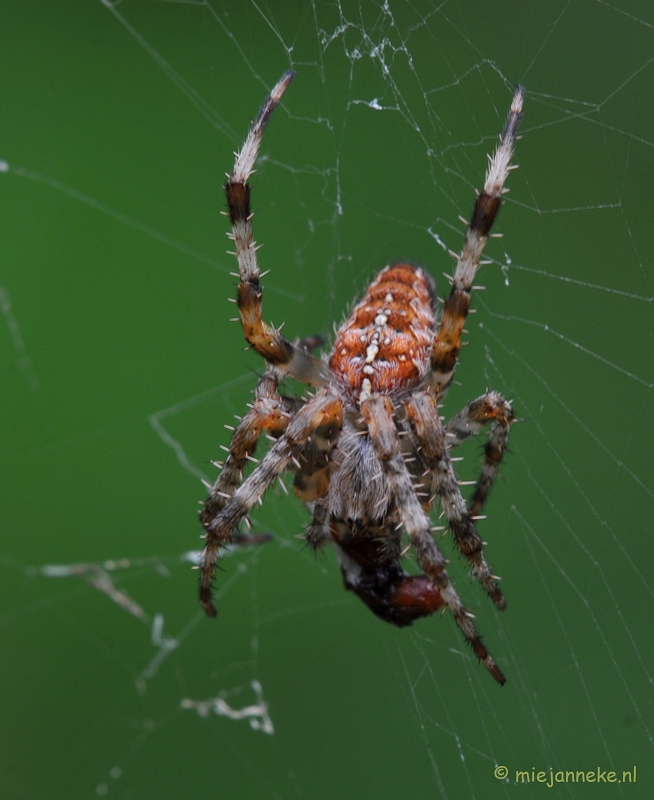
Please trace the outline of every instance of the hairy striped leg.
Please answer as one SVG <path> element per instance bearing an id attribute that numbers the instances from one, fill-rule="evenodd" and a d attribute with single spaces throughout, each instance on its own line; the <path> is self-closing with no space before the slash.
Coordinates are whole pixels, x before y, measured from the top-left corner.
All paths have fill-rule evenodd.
<path id="1" fill-rule="evenodd" d="M 393 417 L 393 405 L 388 397 L 375 395 L 363 401 L 361 409 L 377 454 L 381 461 L 395 502 L 400 523 L 407 531 L 421 567 L 435 584 L 459 627 L 475 653 L 498 683 L 505 684 L 505 678 L 484 645 L 457 593 L 445 569 L 446 560 L 430 533 L 430 521 L 417 496 L 401 450 L 398 434 Z"/>
<path id="2" fill-rule="evenodd" d="M 502 194 L 509 190 L 503 188 L 509 172 L 513 168 L 511 164 L 524 97 L 524 88 L 517 85 L 498 147 L 489 162 L 484 188 L 477 199 L 469 225 L 464 246 L 457 262 L 450 294 L 445 302 L 439 330 L 433 342 L 431 360 L 431 389 L 438 397 L 442 397 L 452 381 L 461 345 L 461 335 L 470 306 L 470 296 L 476 271 L 481 264 L 481 256 L 500 207 Z"/>
<path id="3" fill-rule="evenodd" d="M 205 530 L 227 503 L 242 480 L 247 461 L 252 460 L 260 437 L 264 431 L 271 434 L 280 434 L 286 429 L 293 410 L 292 403 L 279 395 L 278 388 L 279 378 L 276 370 L 269 367 L 265 374 L 259 379 L 255 394 L 255 401 L 250 410 L 243 418 L 234 432 L 230 443 L 228 455 L 199 515 Z"/>
<path id="4" fill-rule="evenodd" d="M 431 479 L 430 490 L 441 498 L 442 507 L 457 547 L 470 564 L 473 573 L 498 608 L 503 610 L 506 606 L 506 601 L 496 582 L 496 576 L 492 575 L 483 554 L 483 543 L 475 527 L 472 514 L 468 509 L 459 488 L 457 477 L 453 468 L 446 441 L 446 432 L 439 418 L 436 403 L 432 395 L 426 392 L 421 392 L 413 396 L 407 403 L 407 415 L 423 462 L 429 471 Z"/>
<path id="5" fill-rule="evenodd" d="M 230 536 L 241 521 L 283 471 L 289 467 L 289 462 L 297 460 L 315 430 L 329 426 L 341 427 L 343 407 L 341 400 L 327 390 L 322 390 L 307 402 L 289 421 L 285 431 L 254 470 L 236 490 L 226 504 L 205 526 L 207 536 L 200 569 L 200 599 L 208 616 L 215 616 L 216 611 L 211 598 L 211 589 L 219 548 Z"/>
<path id="6" fill-rule="evenodd" d="M 256 253 L 257 247 L 253 237 L 249 179 L 253 171 L 264 131 L 270 117 L 296 73 L 290 71 L 285 73 L 264 102 L 250 129 L 242 148 L 236 155 L 234 168 L 225 185 L 229 216 L 232 226 L 230 237 L 234 242 L 239 268 L 239 281 L 237 302 L 246 339 L 252 347 L 270 363 L 299 380 L 312 386 L 322 386 L 326 383 L 322 362 L 283 337 L 278 329 L 263 322 L 261 315 L 262 293 L 259 268 Z"/>
<path id="7" fill-rule="evenodd" d="M 312 513 L 312 520 L 306 531 L 305 538 L 308 545 L 315 551 L 319 550 L 331 537 L 330 522 L 327 497 L 320 497 L 314 503 Z"/>
<path id="8" fill-rule="evenodd" d="M 310 439 L 303 447 L 295 460 L 296 471 L 293 483 L 293 491 L 298 498 L 310 508 L 312 503 L 320 508 L 329 489 L 330 472 L 333 467 L 331 460 L 332 451 L 338 440 L 341 430 L 340 421 L 332 419 L 326 424 L 321 426 L 314 431 Z M 321 514 L 320 510 L 314 513 Z"/>
<path id="9" fill-rule="evenodd" d="M 457 446 L 470 436 L 479 433 L 487 424 L 492 423 L 484 450 L 484 461 L 474 493 L 469 504 L 471 517 L 478 516 L 481 512 L 499 471 L 500 465 L 507 448 L 510 426 L 515 420 L 511 404 L 496 392 L 489 392 L 468 404 L 464 409 L 449 420 L 446 429 L 447 443 L 449 448 Z"/>
<path id="10" fill-rule="evenodd" d="M 282 371 L 269 364 L 266 371 L 259 379 L 255 392 L 255 401 L 234 432 L 225 462 L 221 467 L 221 473 L 211 489 L 208 497 L 199 515 L 205 528 L 225 505 L 242 479 L 243 472 L 247 461 L 256 461 L 253 456 L 262 432 L 278 435 L 284 431 L 292 414 L 296 412 L 302 404 L 301 400 L 281 396 L 278 391 L 279 383 L 283 376 Z M 310 336 L 297 342 L 298 347 L 306 351 L 319 347 L 324 341 L 322 336 Z"/>

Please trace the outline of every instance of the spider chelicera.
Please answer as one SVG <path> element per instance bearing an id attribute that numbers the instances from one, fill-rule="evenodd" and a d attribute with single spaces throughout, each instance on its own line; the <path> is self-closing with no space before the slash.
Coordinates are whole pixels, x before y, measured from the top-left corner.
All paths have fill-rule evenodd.
<path id="1" fill-rule="evenodd" d="M 291 342 L 261 318 L 262 291 L 252 226 L 249 185 L 265 126 L 295 74 L 287 71 L 268 96 L 251 126 L 225 187 L 239 274 L 237 302 L 247 343 L 265 359 L 267 367 L 257 383 L 255 401 L 234 432 L 227 457 L 200 514 L 206 537 L 200 569 L 200 598 L 207 615 L 216 616 L 211 594 L 217 555 L 268 488 L 286 471 L 294 472 L 293 489 L 313 516 L 305 537 L 314 550 L 329 542 L 334 546 L 346 586 L 383 620 L 403 627 L 446 606 L 478 658 L 501 685 L 506 680 L 480 638 L 447 573 L 446 560 L 433 537 L 429 512 L 437 499 L 455 543 L 497 608 L 507 606 L 483 553 L 483 544 L 475 525 L 498 472 L 514 417 L 510 403 L 497 392 L 484 393 L 444 424 L 437 411 L 454 376 L 475 273 L 501 203 L 520 118 L 525 89 L 517 86 L 497 149 L 489 161 L 484 190 L 478 195 L 448 296 L 441 308 L 436 299 L 434 281 L 421 267 L 398 262 L 382 269 L 338 331 L 330 354 L 320 359 L 310 352 L 322 343 L 320 336 Z M 488 425 L 489 429 L 481 473 L 469 504 L 464 501 L 450 451 Z M 280 381 L 287 375 L 316 388 L 315 394 L 302 398 L 288 397 L 279 392 Z M 264 457 L 244 480 L 243 475 L 263 433 L 273 442 Z M 400 564 L 406 536 L 423 574 L 409 575 Z"/>

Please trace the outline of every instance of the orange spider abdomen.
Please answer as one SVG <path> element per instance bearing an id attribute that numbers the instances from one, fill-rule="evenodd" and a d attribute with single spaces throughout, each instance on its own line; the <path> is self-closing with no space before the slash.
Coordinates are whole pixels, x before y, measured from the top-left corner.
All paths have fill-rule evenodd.
<path id="1" fill-rule="evenodd" d="M 351 400 L 356 403 L 375 393 L 396 397 L 406 394 L 419 385 L 425 375 L 430 363 L 434 321 L 434 288 L 432 280 L 421 268 L 405 263 L 397 263 L 383 269 L 372 282 L 363 298 L 338 330 L 329 364 L 335 380 L 342 392 Z"/>

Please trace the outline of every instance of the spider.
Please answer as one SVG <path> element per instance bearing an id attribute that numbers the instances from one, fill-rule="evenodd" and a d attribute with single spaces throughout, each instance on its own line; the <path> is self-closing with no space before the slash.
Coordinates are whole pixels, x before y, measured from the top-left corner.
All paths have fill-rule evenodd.
<path id="1" fill-rule="evenodd" d="M 294 472 L 293 489 L 312 515 L 305 541 L 316 550 L 329 542 L 334 546 L 345 583 L 380 619 L 403 627 L 446 606 L 476 655 L 500 685 L 506 679 L 485 647 L 446 570 L 447 561 L 434 539 L 429 512 L 438 498 L 454 543 L 497 608 L 505 609 L 506 601 L 484 557 L 483 544 L 475 525 L 499 470 L 514 417 L 511 404 L 497 392 L 486 392 L 444 424 L 438 409 L 454 376 L 474 277 L 504 193 L 522 108 L 524 88 L 517 86 L 497 149 L 489 161 L 484 190 L 478 195 L 454 273 L 450 294 L 439 309 L 433 280 L 423 269 L 410 263 L 393 263 L 380 271 L 338 331 L 330 353 L 322 359 L 311 354 L 322 342 L 321 336 L 291 342 L 261 319 L 262 291 L 253 232 L 249 184 L 266 124 L 296 73 L 285 73 L 265 100 L 251 127 L 225 186 L 239 275 L 237 302 L 247 343 L 266 360 L 266 368 L 257 383 L 254 402 L 233 433 L 226 460 L 200 514 L 206 540 L 201 560 L 199 582 L 200 600 L 208 616 L 215 616 L 212 586 L 218 554 L 266 491 L 286 471 Z M 463 498 L 450 451 L 488 425 L 489 429 L 480 476 L 469 504 Z M 302 399 L 280 394 L 279 382 L 288 376 L 317 389 Z M 411 546 L 423 574 L 407 574 L 399 562 Z M 252 457 L 262 433 L 273 442 L 261 462 Z M 258 465 L 243 479 L 248 460 Z"/>

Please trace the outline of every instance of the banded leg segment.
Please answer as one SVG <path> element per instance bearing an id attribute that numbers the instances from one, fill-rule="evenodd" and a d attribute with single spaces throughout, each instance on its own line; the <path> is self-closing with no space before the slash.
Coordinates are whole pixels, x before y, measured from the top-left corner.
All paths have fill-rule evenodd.
<path id="1" fill-rule="evenodd" d="M 446 571 L 446 560 L 430 533 L 430 521 L 415 493 L 411 478 L 402 454 L 398 435 L 393 418 L 393 405 L 388 397 L 374 395 L 361 403 L 361 410 L 377 454 L 381 461 L 394 498 L 400 523 L 407 531 L 421 567 L 434 583 L 459 627 L 475 653 L 498 683 L 505 684 L 505 678 L 487 650 L 473 624 L 469 613 L 464 607 Z"/>
<path id="2" fill-rule="evenodd" d="M 216 516 L 205 524 L 207 536 L 200 569 L 200 599 L 208 616 L 215 616 L 216 611 L 211 598 L 211 589 L 219 548 L 229 537 L 249 511 L 288 466 L 290 461 L 297 458 L 315 430 L 333 425 L 340 428 L 343 410 L 342 401 L 325 389 L 305 404 L 289 422 L 284 433 L 266 454 L 261 462 L 238 488 Z"/>
<path id="3" fill-rule="evenodd" d="M 498 608 L 503 610 L 506 606 L 506 601 L 483 555 L 483 543 L 475 527 L 474 522 L 459 488 L 446 443 L 446 433 L 439 418 L 436 403 L 432 395 L 426 392 L 415 394 L 407 403 L 407 417 L 411 425 L 421 456 L 431 475 L 431 490 L 441 498 L 442 506 L 456 545 L 471 567 L 473 573 Z"/>
<path id="4" fill-rule="evenodd" d="M 259 380 L 256 389 L 256 399 L 251 409 L 243 418 L 232 436 L 228 455 L 203 507 L 199 515 L 203 526 L 207 529 L 211 522 L 227 503 L 242 480 L 247 461 L 253 458 L 261 433 L 281 434 L 286 428 L 293 409 L 291 402 L 281 397 L 278 391 L 278 377 L 275 369 L 270 367 Z"/>
<path id="5" fill-rule="evenodd" d="M 448 447 L 456 447 L 470 436 L 479 433 L 487 424 L 492 423 L 484 450 L 484 463 L 473 495 L 469 504 L 471 516 L 476 516 L 480 514 L 498 474 L 500 465 L 507 448 L 510 426 L 515 420 L 511 404 L 496 392 L 490 392 L 473 401 L 451 419 L 447 425 L 446 431 Z"/>
<path id="6" fill-rule="evenodd" d="M 470 306 L 470 294 L 475 274 L 481 262 L 481 257 L 493 224 L 500 208 L 502 194 L 506 192 L 504 184 L 512 167 L 510 163 L 512 158 L 524 99 L 524 88 L 517 85 L 510 110 L 497 148 L 489 163 L 484 189 L 477 199 L 469 225 L 464 246 L 457 262 L 450 295 L 445 302 L 439 331 L 433 342 L 431 360 L 431 389 L 438 397 L 442 397 L 452 381 L 461 345 L 461 335 Z"/>
<path id="7" fill-rule="evenodd" d="M 308 545 L 315 551 L 319 550 L 331 537 L 329 512 L 327 498 L 325 497 L 320 497 L 315 501 L 312 513 L 312 520 L 306 531 L 305 538 Z"/>
<path id="8" fill-rule="evenodd" d="M 285 73 L 264 102 L 250 129 L 242 148 L 236 156 L 234 168 L 225 185 L 229 216 L 232 226 L 231 237 L 235 244 L 235 253 L 239 266 L 239 282 L 237 300 L 240 316 L 246 339 L 252 347 L 270 363 L 299 380 L 313 386 L 322 386 L 325 382 L 322 362 L 312 356 L 304 349 L 296 346 L 282 336 L 279 330 L 263 321 L 261 315 L 262 291 L 260 283 L 260 274 L 256 253 L 257 247 L 253 237 L 249 179 L 253 171 L 264 131 L 272 113 L 296 74 L 290 71 Z"/>

